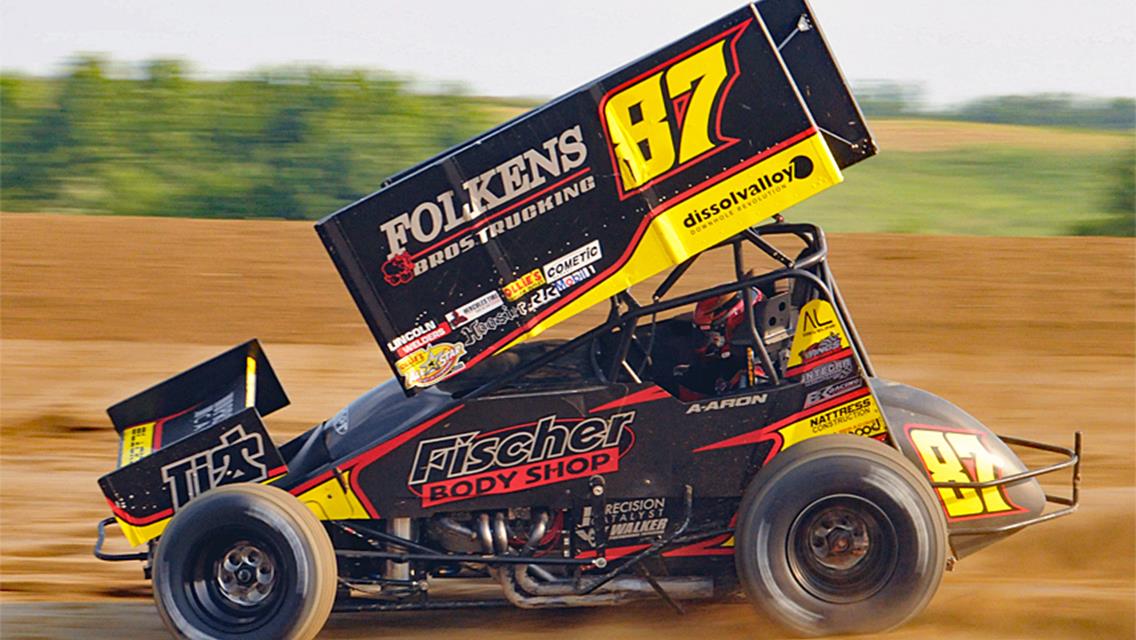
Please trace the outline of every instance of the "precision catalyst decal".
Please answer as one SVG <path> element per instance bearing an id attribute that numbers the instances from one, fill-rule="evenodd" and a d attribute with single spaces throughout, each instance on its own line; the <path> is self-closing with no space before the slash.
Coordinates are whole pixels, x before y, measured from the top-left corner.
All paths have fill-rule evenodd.
<path id="1" fill-rule="evenodd" d="M 636 412 L 632 411 L 605 418 L 588 418 L 574 422 L 565 419 L 558 424 L 556 415 L 545 416 L 535 423 L 508 427 L 487 433 L 476 431 L 422 441 L 418 447 L 408 480 L 409 489 L 421 496 L 423 508 L 452 502 L 521 491 L 549 484 L 618 471 L 622 436 L 634 419 Z"/>
<path id="2" fill-rule="evenodd" d="M 609 502 L 605 505 L 603 522 L 607 528 L 607 541 L 661 535 L 665 532 L 668 521 L 666 514 L 666 497 L 657 497 Z M 581 521 L 576 533 L 580 538 L 590 545 L 595 545 L 595 526 L 600 523 L 591 506 L 584 505 Z"/>
<path id="3" fill-rule="evenodd" d="M 707 224 L 720 214 L 725 214 L 748 207 L 754 198 L 764 199 L 765 196 L 780 190 L 798 179 L 805 179 L 812 174 L 814 167 L 812 160 L 806 156 L 800 155 L 790 159 L 787 167 L 773 173 L 763 175 L 753 182 L 738 189 L 732 189 L 718 201 L 705 208 L 688 213 L 683 222 L 684 226 L 694 231 L 696 227 Z"/>

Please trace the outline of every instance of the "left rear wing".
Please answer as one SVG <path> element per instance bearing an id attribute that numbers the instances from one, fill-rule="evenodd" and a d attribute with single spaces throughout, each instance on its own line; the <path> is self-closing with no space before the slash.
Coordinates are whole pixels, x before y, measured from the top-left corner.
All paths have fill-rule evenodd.
<path id="1" fill-rule="evenodd" d="M 742 8 L 537 109 L 390 178 L 379 191 L 319 221 L 317 231 L 395 375 L 408 394 L 465 372 L 481 361 L 545 330 L 843 180 L 841 169 L 875 154 L 875 145 L 810 8 L 805 0 L 765 0 Z"/>
<path id="2" fill-rule="evenodd" d="M 121 438 L 118 467 L 124 467 L 168 446 L 220 423 L 248 408 L 254 408 L 261 417 L 290 404 L 288 399 L 258 341 L 253 339 L 110 407 L 107 412 Z"/>

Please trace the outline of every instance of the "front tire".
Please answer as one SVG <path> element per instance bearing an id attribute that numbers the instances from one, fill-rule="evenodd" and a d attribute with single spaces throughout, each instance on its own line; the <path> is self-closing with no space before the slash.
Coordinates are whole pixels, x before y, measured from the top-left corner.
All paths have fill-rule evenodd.
<path id="1" fill-rule="evenodd" d="M 325 529 L 311 511 L 292 496 L 280 489 L 260 484 L 233 484 L 214 489 L 197 498 L 177 513 L 161 537 L 153 564 L 153 589 L 155 602 L 165 625 L 175 637 L 195 640 L 240 638 L 308 640 L 315 637 L 325 623 L 333 605 L 337 582 L 336 555 Z"/>
<path id="2" fill-rule="evenodd" d="M 890 447 L 869 439 L 845 434 L 812 438 L 781 453 L 755 477 L 742 499 L 737 527 L 736 569 L 751 602 L 764 615 L 791 632 L 806 636 L 880 632 L 898 626 L 920 612 L 928 603 L 940 584 L 948 553 L 945 516 L 929 484 L 902 455 Z"/>

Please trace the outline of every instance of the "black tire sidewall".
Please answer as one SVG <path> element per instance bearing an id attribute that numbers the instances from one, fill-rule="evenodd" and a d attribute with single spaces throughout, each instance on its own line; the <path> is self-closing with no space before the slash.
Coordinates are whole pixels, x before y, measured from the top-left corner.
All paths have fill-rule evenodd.
<path id="1" fill-rule="evenodd" d="M 290 513 L 261 496 L 245 492 L 228 492 L 217 489 L 197 499 L 176 515 L 159 542 L 153 568 L 154 595 L 160 612 L 170 628 L 189 639 L 254 638 L 287 638 L 304 622 L 314 599 L 310 593 L 316 558 L 303 532 L 303 525 Z M 225 538 L 240 539 L 240 532 L 252 533 L 268 543 L 274 553 L 278 577 L 273 589 L 274 598 L 271 616 L 253 629 L 226 629 L 200 614 L 201 607 L 193 604 L 185 583 L 192 580 L 197 555 L 203 547 L 223 547 Z"/>
<path id="2" fill-rule="evenodd" d="M 760 611 L 784 627 L 803 635 L 879 632 L 899 625 L 924 608 L 940 583 L 946 557 L 945 519 L 928 485 L 900 455 L 885 445 L 853 436 L 827 436 L 804 442 L 778 456 L 756 479 L 743 498 L 737 529 L 736 561 L 739 577 L 751 600 Z M 895 531 L 896 556 L 894 570 L 885 584 L 871 598 L 842 605 L 819 598 L 805 588 L 795 576 L 789 558 L 790 531 L 798 516 L 813 503 L 834 495 L 850 495 L 870 501 L 886 515 Z"/>

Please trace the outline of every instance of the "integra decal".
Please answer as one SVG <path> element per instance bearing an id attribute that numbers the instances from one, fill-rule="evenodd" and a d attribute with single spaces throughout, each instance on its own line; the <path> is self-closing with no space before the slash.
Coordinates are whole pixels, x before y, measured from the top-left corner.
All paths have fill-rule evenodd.
<path id="1" fill-rule="evenodd" d="M 850 356 L 845 358 L 825 363 L 807 371 L 802 375 L 801 382 L 808 387 L 814 387 L 828 381 L 843 380 L 853 375 L 856 371 L 855 364 Z"/>
<path id="2" fill-rule="evenodd" d="M 632 442 L 630 426 L 636 416 L 634 410 L 605 418 L 563 419 L 558 421 L 556 415 L 545 416 L 536 422 L 508 427 L 485 433 L 475 431 L 422 441 L 419 445 L 408 481 L 411 491 L 421 496 L 424 508 L 462 500 L 521 491 L 549 484 L 619 471 L 619 457 L 629 450 Z"/>

